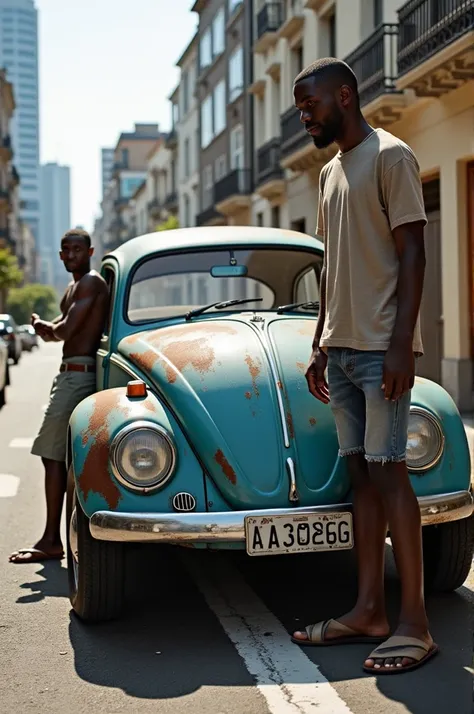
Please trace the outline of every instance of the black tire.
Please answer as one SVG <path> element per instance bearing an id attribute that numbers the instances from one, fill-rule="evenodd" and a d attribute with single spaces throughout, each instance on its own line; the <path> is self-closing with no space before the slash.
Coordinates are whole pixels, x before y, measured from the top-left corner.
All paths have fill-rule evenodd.
<path id="1" fill-rule="evenodd" d="M 461 587 L 468 577 L 472 565 L 474 553 L 474 514 L 470 517 L 460 520 L 432 526 L 423 527 L 423 545 L 425 580 L 425 588 L 427 592 L 451 592 Z"/>
<path id="2" fill-rule="evenodd" d="M 10 386 L 11 382 L 10 375 L 10 369 L 8 364 L 8 360 L 7 359 L 6 374 L 6 386 Z"/>
<path id="3" fill-rule="evenodd" d="M 6 403 L 6 382 L 4 386 L 0 391 L 0 409 L 4 407 Z"/>
<path id="4" fill-rule="evenodd" d="M 66 513 L 67 535 L 67 558 L 70 602 L 76 615 L 86 623 L 95 623 L 108 621 L 117 618 L 123 609 L 124 601 L 125 566 L 124 544 L 95 540 L 90 533 L 89 521 L 76 498 L 74 481 L 69 475 Z M 77 522 L 77 539 L 78 567 L 71 551 L 70 534 L 70 524 L 74 509 Z"/>

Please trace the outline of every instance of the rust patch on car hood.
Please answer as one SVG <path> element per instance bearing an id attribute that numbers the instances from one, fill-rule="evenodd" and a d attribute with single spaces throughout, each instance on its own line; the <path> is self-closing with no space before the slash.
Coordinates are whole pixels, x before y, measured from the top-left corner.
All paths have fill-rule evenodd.
<path id="1" fill-rule="evenodd" d="M 236 476 L 235 472 L 228 462 L 221 449 L 219 449 L 216 453 L 214 457 L 215 461 L 218 463 L 227 479 L 232 485 L 236 485 Z"/>

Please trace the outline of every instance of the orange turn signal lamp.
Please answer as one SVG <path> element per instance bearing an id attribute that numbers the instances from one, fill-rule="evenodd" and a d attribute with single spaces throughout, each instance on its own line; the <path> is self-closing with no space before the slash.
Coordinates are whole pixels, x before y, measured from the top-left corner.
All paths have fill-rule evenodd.
<path id="1" fill-rule="evenodd" d="M 127 397 L 144 397 L 147 395 L 147 391 L 146 384 L 141 380 L 135 380 L 127 382 Z"/>

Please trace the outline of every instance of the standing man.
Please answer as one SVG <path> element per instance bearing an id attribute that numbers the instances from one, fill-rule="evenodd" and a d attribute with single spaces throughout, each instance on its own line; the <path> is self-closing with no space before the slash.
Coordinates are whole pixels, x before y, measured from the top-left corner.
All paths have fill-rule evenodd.
<path id="1" fill-rule="evenodd" d="M 320 401 L 331 404 L 336 423 L 341 457 L 345 457 L 354 493 L 354 519 L 358 566 L 358 598 L 354 608 L 347 614 L 294 633 L 293 640 L 301 644 L 326 645 L 341 642 L 381 642 L 364 663 L 364 670 L 381 675 L 414 669 L 439 651 L 430 634 L 424 601 L 421 526 L 420 509 L 409 479 L 405 458 L 411 392 L 415 376 L 415 357 L 423 352 L 419 320 L 425 266 L 424 227 L 427 222 L 417 159 L 409 146 L 386 131 L 370 127 L 361 113 L 356 77 L 348 65 L 331 57 L 315 62 L 296 77 L 293 96 L 306 129 L 318 150 L 335 142 L 340 150 L 320 173 L 318 222 L 316 232 L 325 242 L 325 258 L 321 281 L 320 312 L 306 377 L 311 394 Z M 402 588 L 401 610 L 397 629 L 390 639 L 384 599 L 384 552 L 388 524 Z"/>
<path id="2" fill-rule="evenodd" d="M 41 457 L 45 470 L 45 485 L 47 514 L 45 532 L 33 548 L 25 548 L 15 552 L 9 557 L 12 563 L 27 563 L 64 558 L 64 552 L 60 535 L 60 524 L 67 479 L 66 465 L 67 431 L 69 419 L 76 406 L 84 399 L 96 391 L 96 355 L 106 318 L 108 302 L 108 288 L 103 278 L 90 268 L 90 259 L 93 254 L 89 233 L 75 228 L 67 232 L 62 238 L 60 256 L 67 271 L 73 274 L 73 282 L 69 285 L 61 303 L 61 315 L 52 322 L 41 320 L 37 314 L 32 315 L 32 323 L 37 334 L 45 341 L 64 341 L 63 358 L 59 373 L 54 379 L 49 401 L 40 430 L 30 453 Z"/>

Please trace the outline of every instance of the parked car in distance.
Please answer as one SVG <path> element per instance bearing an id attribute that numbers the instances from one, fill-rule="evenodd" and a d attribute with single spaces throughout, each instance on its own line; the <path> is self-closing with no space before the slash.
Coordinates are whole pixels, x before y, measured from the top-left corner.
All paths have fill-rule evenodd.
<path id="1" fill-rule="evenodd" d="M 10 383 L 10 378 L 8 358 L 8 348 L 6 343 L 0 335 L 0 409 L 4 406 L 6 402 L 6 388 Z"/>
<path id="2" fill-rule="evenodd" d="M 309 394 L 305 377 L 317 320 L 324 245 L 313 237 L 287 230 L 228 226 L 181 229 L 134 238 L 103 258 L 101 271 L 111 290 L 110 313 L 97 356 L 97 392 L 80 403 L 70 418 L 68 440 L 67 548 L 70 598 L 75 613 L 87 623 L 118 617 L 123 605 L 126 543 L 165 543 L 205 549 L 243 549 L 249 557 L 302 553 L 317 559 L 319 552 L 352 549 L 354 541 L 351 487 L 344 459 L 339 458 L 337 435 L 332 410 Z M 469 574 L 474 550 L 474 509 L 468 441 L 458 409 L 449 394 L 438 384 L 418 377 L 413 388 L 406 461 L 421 511 L 427 590 L 451 591 L 461 586 Z"/>
<path id="3" fill-rule="evenodd" d="M 5 341 L 8 347 L 8 352 L 9 358 L 13 360 L 14 364 L 17 365 L 21 357 L 22 349 L 22 342 L 20 332 L 18 326 L 12 316 L 8 314 L 0 314 L 0 335 Z"/>
<path id="4" fill-rule="evenodd" d="M 22 343 L 22 349 L 29 352 L 32 351 L 34 347 L 38 347 L 38 338 L 34 329 L 32 325 L 27 324 L 19 326 L 19 332 Z"/>

